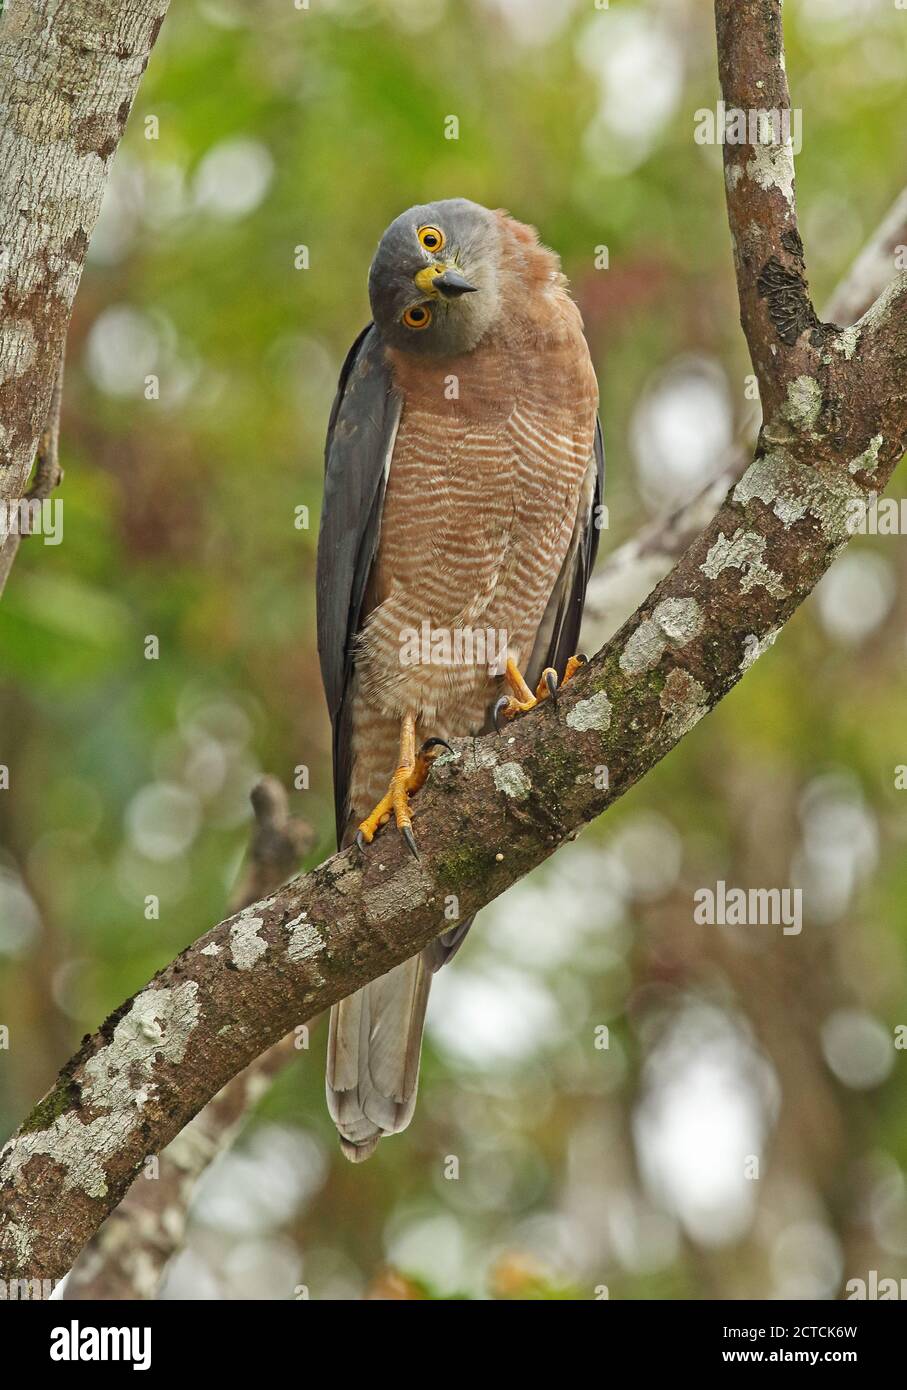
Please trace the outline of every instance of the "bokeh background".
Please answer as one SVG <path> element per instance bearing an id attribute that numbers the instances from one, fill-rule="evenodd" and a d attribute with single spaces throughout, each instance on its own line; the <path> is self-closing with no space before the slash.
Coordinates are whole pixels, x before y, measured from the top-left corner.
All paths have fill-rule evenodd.
<path id="1" fill-rule="evenodd" d="M 315 656 L 313 574 L 326 418 L 343 353 L 367 319 L 366 270 L 382 228 L 412 202 L 462 194 L 532 222 L 561 254 L 582 310 L 602 389 L 610 519 L 602 554 L 703 486 L 745 418 L 748 363 L 738 322 L 718 149 L 693 142 L 694 112 L 717 102 L 711 5 L 701 0 L 391 0 L 178 0 L 167 19 L 118 155 L 70 330 L 63 424 L 64 543 L 24 542 L 0 610 L 0 756 L 12 783 L 0 796 L 0 1018 L 11 1038 L 0 1058 L 0 1133 L 9 1134 L 86 1031 L 225 911 L 249 835 L 248 789 L 265 770 L 291 786 L 301 765 L 310 777 L 292 804 L 318 834 L 312 864 L 331 850 L 329 735 Z M 169 1269 L 163 1296 L 252 1299 L 397 1297 L 832 1298 L 853 1278 L 907 1276 L 907 1077 L 897 1029 L 907 1030 L 907 799 L 895 771 L 907 758 L 907 558 L 901 537 L 857 539 L 743 684 L 599 824 L 487 911 L 432 994 L 420 1102 L 412 1128 L 359 1169 L 341 1160 L 323 1101 L 323 1026 L 258 1106 L 237 1145 L 211 1168 L 193 1209 L 188 1244 Z M 905 174 L 907 15 L 888 0 L 789 0 L 788 72 L 805 131 L 797 168 L 801 223 L 815 297 L 821 303 L 898 193 Z M 804 929 L 696 927 L 692 893 L 719 880 L 745 887 L 803 887 Z"/>

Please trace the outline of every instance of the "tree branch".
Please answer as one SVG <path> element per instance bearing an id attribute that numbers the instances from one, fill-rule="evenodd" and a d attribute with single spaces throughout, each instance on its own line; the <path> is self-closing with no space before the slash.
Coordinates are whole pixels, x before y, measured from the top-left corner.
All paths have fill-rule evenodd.
<path id="1" fill-rule="evenodd" d="M 716 513 L 730 486 L 737 481 L 751 458 L 752 443 L 759 426 L 758 402 L 754 420 L 750 412 L 740 429 L 738 440 L 715 461 L 711 479 L 697 494 L 667 516 L 652 520 L 600 562 L 587 591 L 584 619 L 583 648 L 599 645 L 614 633 Z M 850 326 L 865 314 L 893 277 L 897 247 L 907 246 L 907 191 L 905 187 L 828 300 L 822 315 L 826 322 Z"/>
<path id="2" fill-rule="evenodd" d="M 715 0 L 719 77 L 728 125 L 723 146 L 726 195 L 740 305 L 741 322 L 759 384 L 764 414 L 768 417 L 777 409 L 787 385 L 805 371 L 815 371 L 817 346 L 808 331 L 818 324 L 807 286 L 802 244 L 797 225 L 789 92 L 784 64 L 781 0 Z"/>
<path id="3" fill-rule="evenodd" d="M 235 1141 L 249 1112 L 277 1074 L 298 1055 L 297 1035 L 291 1032 L 255 1060 L 210 1101 L 160 1155 L 157 1174 L 138 1177 L 124 1198 L 82 1252 L 67 1280 L 64 1297 L 68 1300 L 131 1301 L 155 1298 L 169 1259 L 183 1246 L 190 1205 L 201 1177 L 213 1161 Z M 233 897 L 232 908 L 237 911 L 277 888 L 290 876 L 314 844 L 315 832 L 307 822 L 290 815 L 287 791 L 275 777 L 265 777 L 253 788 L 251 799 L 255 818 L 247 865 Z"/>
<path id="4" fill-rule="evenodd" d="M 63 478 L 59 460 L 59 444 L 60 422 L 65 364 L 65 352 L 61 350 L 56 378 L 52 392 L 47 422 L 41 433 L 36 456 L 34 480 L 26 493 L 26 501 L 40 503 L 47 499 Z M 0 538 L 0 597 L 2 597 L 9 574 L 16 557 L 23 534 L 28 534 L 24 527 L 31 524 L 31 512 L 20 508 L 17 529 Z"/>
<path id="5" fill-rule="evenodd" d="M 52 418 L 51 399 L 86 248 L 99 213 L 109 168 L 170 0 L 66 0 L 8 0 L 0 16 L 0 430 L 0 502 L 20 501 L 34 460 L 40 432 Z M 5 577 L 12 560 L 2 553 L 19 543 L 13 536 L 0 543 L 0 573 Z"/>
<path id="6" fill-rule="evenodd" d="M 415 808 L 422 859 L 414 863 L 399 838 L 385 831 L 364 857 L 349 849 L 207 932 L 108 1019 L 63 1070 L 56 1085 L 0 1154 L 0 1270 L 6 1278 L 59 1278 L 132 1181 L 148 1152 L 161 1149 L 226 1082 L 278 1037 L 419 951 L 451 924 L 445 906 L 469 916 L 511 886 L 638 781 L 729 692 L 818 581 L 851 534 L 850 508 L 884 485 L 900 457 L 907 425 L 906 275 L 852 329 L 821 328 L 818 347 L 809 324 L 788 344 L 788 327 L 771 317 L 753 294 L 754 267 L 738 254 L 738 276 L 750 353 L 760 359 L 772 402 L 753 462 L 715 517 L 639 610 L 561 693 L 499 736 L 456 741 L 454 754 L 441 757 Z M 770 93 L 781 87 L 780 7 L 775 0 L 718 0 L 719 67 L 727 85 L 731 59 L 752 65 Z M 761 164 L 744 164 L 734 191 L 756 210 Z M 793 220 L 792 193 L 786 216 L 770 202 L 773 226 Z M 770 367 L 771 333 L 779 346 L 780 370 Z"/>
<path id="7" fill-rule="evenodd" d="M 907 187 L 895 201 L 878 228 L 860 253 L 848 273 L 835 289 L 824 311 L 826 321 L 845 326 L 852 325 L 865 314 L 891 281 L 899 248 L 907 247 Z"/>

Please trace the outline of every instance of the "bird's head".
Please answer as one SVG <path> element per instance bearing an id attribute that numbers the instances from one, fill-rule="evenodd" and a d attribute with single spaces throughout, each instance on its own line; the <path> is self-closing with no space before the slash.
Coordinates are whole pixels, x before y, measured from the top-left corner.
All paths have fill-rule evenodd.
<path id="1" fill-rule="evenodd" d="M 373 317 L 387 345 L 419 355 L 455 356 L 475 349 L 497 315 L 499 307 L 498 265 L 500 258 L 500 227 L 494 213 L 466 199 L 451 199 L 412 207 L 393 221 L 381 239 L 369 274 L 369 293 Z"/>

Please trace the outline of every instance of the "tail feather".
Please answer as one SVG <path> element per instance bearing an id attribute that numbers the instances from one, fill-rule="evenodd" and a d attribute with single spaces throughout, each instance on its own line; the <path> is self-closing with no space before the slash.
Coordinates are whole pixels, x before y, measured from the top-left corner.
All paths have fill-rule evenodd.
<path id="1" fill-rule="evenodd" d="M 432 973 L 420 955 L 402 964 L 334 1007 L 331 1012 L 326 1079 L 328 1109 L 339 1131 L 344 1154 L 354 1162 L 370 1157 L 381 1137 L 404 1130 L 412 1118 L 416 1100 L 421 1042 Z"/>

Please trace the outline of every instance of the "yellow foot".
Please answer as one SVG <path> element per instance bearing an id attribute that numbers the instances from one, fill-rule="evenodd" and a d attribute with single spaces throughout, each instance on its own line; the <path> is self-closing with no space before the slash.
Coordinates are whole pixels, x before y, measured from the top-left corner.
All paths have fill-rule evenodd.
<path id="1" fill-rule="evenodd" d="M 414 721 L 408 716 L 404 720 L 401 735 L 400 762 L 391 779 L 387 793 L 359 826 L 356 837 L 356 843 L 361 852 L 372 841 L 377 831 L 394 816 L 396 825 L 414 857 L 419 858 L 418 848 L 412 829 L 409 800 L 425 783 L 440 747 L 453 751 L 445 740 L 436 737 L 426 740 L 420 748 L 418 754 L 414 753 Z"/>
<path id="2" fill-rule="evenodd" d="M 513 692 L 513 696 L 502 696 L 496 703 L 493 713 L 493 720 L 496 731 L 500 732 L 500 717 L 511 719 L 533 708 L 543 700 L 550 698 L 556 703 L 559 686 L 557 671 L 552 667 L 545 668 L 534 695 L 530 689 L 512 659 L 508 659 L 505 674 Z M 566 684 L 586 662 L 585 656 L 575 655 L 568 659 L 562 684 Z"/>

